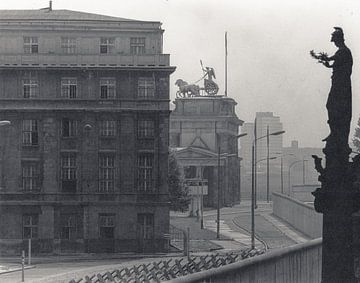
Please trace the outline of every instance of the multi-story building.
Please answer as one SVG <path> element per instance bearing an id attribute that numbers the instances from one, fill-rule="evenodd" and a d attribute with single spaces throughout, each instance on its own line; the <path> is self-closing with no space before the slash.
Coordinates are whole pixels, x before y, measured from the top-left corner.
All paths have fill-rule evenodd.
<path id="1" fill-rule="evenodd" d="M 160 22 L 139 21 L 66 10 L 54 10 L 50 8 L 40 10 L 0 10 L 0 117 L 2 121 L 1 132 L 0 251 L 18 253 L 31 237 L 33 252 L 85 252 L 166 251 L 168 242 L 169 216 L 167 177 L 169 120 L 169 76 L 176 68 L 169 66 L 169 55 L 162 52 L 163 30 Z"/>
<path id="2" fill-rule="evenodd" d="M 269 160 L 269 191 L 280 191 L 280 164 L 281 162 L 279 156 L 281 156 L 283 143 L 283 139 L 282 135 L 271 135 L 271 133 L 282 131 L 283 127 L 279 116 L 274 116 L 272 112 L 257 112 L 254 123 L 244 123 L 243 131 L 249 134 L 241 139 L 241 145 L 240 154 L 243 158 L 242 167 L 242 185 L 243 197 L 250 198 L 251 194 L 251 175 L 252 153 L 252 145 L 255 139 L 258 139 L 256 143 L 256 155 L 257 165 L 256 163 L 257 176 L 256 180 L 257 184 L 257 198 L 263 200 L 267 198 L 267 154 L 268 146 L 266 137 L 268 132 L 270 134 L 269 139 L 269 158 L 276 157 L 279 158 Z"/>
<path id="3" fill-rule="evenodd" d="M 243 122 L 237 116 L 235 112 L 235 105 L 237 104 L 233 98 L 218 95 L 208 95 L 195 97 L 177 98 L 174 100 L 175 108 L 171 115 L 170 122 L 170 146 L 177 149 L 176 153 L 178 161 L 184 170 L 186 179 L 200 179 L 206 182 L 207 189 L 204 198 L 204 206 L 217 207 L 218 203 L 218 195 L 220 195 L 220 205 L 232 205 L 239 201 L 240 195 L 240 158 L 238 155 L 238 150 L 237 135 L 239 135 L 239 127 Z M 197 209 L 196 195 L 192 204 L 192 210 Z M 201 192 L 194 192 L 198 197 Z"/>

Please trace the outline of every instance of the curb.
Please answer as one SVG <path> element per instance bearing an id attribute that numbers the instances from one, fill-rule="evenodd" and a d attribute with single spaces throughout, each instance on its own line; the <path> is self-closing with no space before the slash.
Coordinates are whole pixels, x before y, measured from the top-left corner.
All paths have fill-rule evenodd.
<path id="1" fill-rule="evenodd" d="M 0 272 L 0 276 L 4 274 L 6 274 L 14 272 L 20 271 L 22 270 L 21 266 L 20 268 L 15 268 L 13 269 Z M 34 265 L 29 265 L 31 266 L 26 266 L 25 265 L 24 270 L 36 268 L 36 266 Z"/>

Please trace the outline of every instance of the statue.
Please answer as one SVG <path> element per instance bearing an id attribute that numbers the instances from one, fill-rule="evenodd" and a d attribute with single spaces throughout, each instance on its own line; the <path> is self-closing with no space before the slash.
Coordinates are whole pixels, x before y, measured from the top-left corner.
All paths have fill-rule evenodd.
<path id="1" fill-rule="evenodd" d="M 179 88 L 179 89 L 176 94 L 177 97 L 185 97 L 200 96 L 200 88 L 198 85 L 192 84 L 189 85 L 187 82 L 182 80 L 183 79 L 178 79 L 175 83 Z"/>
<path id="2" fill-rule="evenodd" d="M 212 96 L 217 94 L 219 89 L 218 85 L 213 81 L 213 78 L 216 78 L 214 68 L 210 67 L 208 67 L 204 68 L 201 60 L 200 59 L 201 66 L 204 73 L 204 75 L 198 80 L 193 84 L 189 84 L 185 81 L 181 79 L 178 79 L 175 83 L 179 88 L 180 89 L 176 92 L 176 96 L 177 98 L 186 97 L 196 97 L 204 95 L 203 91 L 205 91 L 208 95 Z M 204 80 L 204 87 L 199 88 L 199 86 L 195 84 L 202 80 L 203 78 Z M 200 91 L 201 89 L 202 93 L 200 95 Z"/>
<path id="3" fill-rule="evenodd" d="M 201 66 L 204 73 L 204 77 L 203 75 L 204 81 L 204 88 L 205 92 L 209 95 L 216 95 L 218 92 L 219 88 L 217 84 L 213 81 L 213 78 L 217 79 L 216 78 L 214 68 L 210 67 L 206 67 L 204 68 L 201 60 L 200 59 Z M 206 77 L 207 75 L 207 79 Z"/>
<path id="4" fill-rule="evenodd" d="M 357 282 L 354 271 L 360 262 L 360 254 L 357 241 L 358 235 L 354 232 L 360 229 L 359 225 L 353 218 L 353 213 L 358 211 L 360 207 L 360 154 L 350 161 L 348 156 L 351 152 L 348 142 L 352 112 L 352 102 L 351 77 L 353 61 L 351 52 L 344 42 L 343 30 L 336 26 L 330 40 L 338 49 L 333 56 L 329 56 L 325 53 L 316 53 L 312 50 L 310 54 L 327 68 L 332 68 L 332 82 L 326 105 L 330 130 L 329 136 L 322 141 L 326 141 L 326 145 L 323 151 L 325 155 L 325 167 L 323 167 L 321 158 L 314 155 L 315 167 L 319 174 L 320 187 L 313 192 L 314 198 L 314 207 L 317 213 L 323 213 L 322 250 L 322 265 L 321 282 Z"/>
<path id="5" fill-rule="evenodd" d="M 351 51 L 345 44 L 343 30 L 338 27 L 334 27 L 335 31 L 332 33 L 331 40 L 338 49 L 334 55 L 330 57 L 325 53 L 320 53 L 316 54 L 313 50 L 310 52 L 311 56 L 318 60 L 318 62 L 323 64 L 325 67 L 333 69 L 332 76 L 332 83 L 326 106 L 328 113 L 328 122 L 330 129 L 330 135 L 322 141 L 329 141 L 331 140 L 339 144 L 348 146 L 348 138 L 350 130 L 350 125 L 352 113 L 352 104 L 351 77 L 353 61 Z M 334 63 L 330 64 L 331 60 Z"/>

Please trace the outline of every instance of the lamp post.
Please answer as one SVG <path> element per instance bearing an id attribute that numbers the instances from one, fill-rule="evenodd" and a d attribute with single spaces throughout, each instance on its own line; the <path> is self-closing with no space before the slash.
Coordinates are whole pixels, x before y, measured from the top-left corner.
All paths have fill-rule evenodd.
<path id="1" fill-rule="evenodd" d="M 218 168 L 217 177 L 217 239 L 220 239 L 220 207 L 221 201 L 220 184 L 221 179 L 220 176 L 220 155 L 221 157 L 220 151 L 221 149 L 219 144 L 218 147 L 218 153 L 217 170 Z M 237 139 L 247 135 L 247 133 L 243 133 L 236 136 Z M 224 157 L 226 157 L 226 154 L 224 154 Z"/>
<path id="2" fill-rule="evenodd" d="M 303 185 L 305 185 L 306 181 L 305 175 L 306 177 L 305 172 L 305 162 L 309 160 L 305 160 L 303 157 Z"/>
<path id="3" fill-rule="evenodd" d="M 286 156 L 295 156 L 294 154 L 290 153 L 288 154 L 283 154 L 280 156 L 280 173 L 281 189 L 281 193 L 284 194 L 284 181 L 283 177 L 284 179 L 283 172 L 283 157 Z M 281 154 L 282 153 L 275 153 L 277 154 Z"/>
<path id="4" fill-rule="evenodd" d="M 268 128 L 267 126 L 267 134 L 258 138 L 255 138 L 252 145 L 253 145 L 254 149 L 254 159 L 252 163 L 253 166 L 255 166 L 254 169 L 254 181 L 253 179 L 255 194 L 254 192 L 255 206 L 256 206 L 257 199 L 256 195 L 257 191 L 257 185 L 256 181 L 257 175 L 257 170 L 255 164 L 256 166 L 257 160 L 256 154 L 257 150 L 257 141 L 264 138 L 267 138 L 267 158 L 269 158 L 269 137 L 272 136 L 276 136 L 285 133 L 285 131 L 279 131 L 271 133 L 269 133 Z M 269 202 L 269 181 L 267 183 L 267 199 Z M 267 180 L 269 180 L 269 162 L 267 164 Z"/>
<path id="5" fill-rule="evenodd" d="M 306 161 L 309 161 L 304 159 L 302 160 L 297 160 L 295 161 L 289 165 L 288 178 L 288 195 L 290 195 L 291 189 L 291 168 L 296 164 L 300 162 L 303 162 L 303 181 L 305 181 L 305 173 L 304 169 L 305 167 L 304 165 Z"/>
<path id="6" fill-rule="evenodd" d="M 256 173 L 256 166 L 257 162 L 255 154 L 256 148 L 256 141 L 269 136 L 272 135 L 274 136 L 279 135 L 285 133 L 285 131 L 279 131 L 269 134 L 268 132 L 267 135 L 259 137 L 260 138 L 255 138 L 252 143 L 252 181 L 251 202 L 251 248 L 254 249 L 255 247 L 255 211 L 256 191 L 256 185 L 255 181 Z M 265 159 L 269 159 L 268 157 Z"/>

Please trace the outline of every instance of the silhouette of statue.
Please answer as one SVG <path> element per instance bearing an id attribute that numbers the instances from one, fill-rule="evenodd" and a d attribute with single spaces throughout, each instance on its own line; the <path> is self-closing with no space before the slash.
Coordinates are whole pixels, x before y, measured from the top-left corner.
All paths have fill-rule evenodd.
<path id="1" fill-rule="evenodd" d="M 338 49 L 334 55 L 330 57 L 325 53 L 314 54 L 314 51 L 310 51 L 311 56 L 312 56 L 325 66 L 333 69 L 332 76 L 332 83 L 326 106 L 328 113 L 328 122 L 330 129 L 330 135 L 322 141 L 332 141 L 337 144 L 342 145 L 347 145 L 350 127 L 352 112 L 352 100 L 351 77 L 353 61 L 351 51 L 345 44 L 343 30 L 339 27 L 334 27 L 335 31 L 332 33 L 331 40 Z M 334 63 L 330 64 L 331 60 Z"/>

